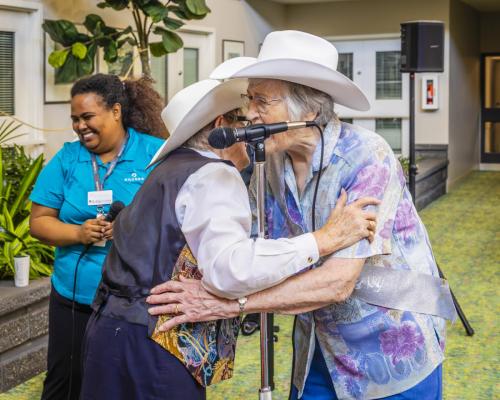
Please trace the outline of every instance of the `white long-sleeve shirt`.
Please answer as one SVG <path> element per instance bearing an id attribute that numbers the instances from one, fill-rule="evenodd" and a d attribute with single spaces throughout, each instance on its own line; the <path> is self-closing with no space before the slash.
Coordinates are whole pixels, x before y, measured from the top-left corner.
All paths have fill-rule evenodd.
<path id="1" fill-rule="evenodd" d="M 182 231 L 203 275 L 202 283 L 205 288 L 216 295 L 232 299 L 239 298 L 273 286 L 302 270 L 317 262 L 319 255 L 316 241 L 310 232 L 290 239 L 284 238 L 276 240 L 259 238 L 254 240 L 250 238 L 252 219 L 247 190 L 237 170 L 221 162 L 207 164 L 189 177 L 179 191 L 175 204 L 176 216 Z M 217 158 L 214 153 L 197 151 L 202 155 Z"/>

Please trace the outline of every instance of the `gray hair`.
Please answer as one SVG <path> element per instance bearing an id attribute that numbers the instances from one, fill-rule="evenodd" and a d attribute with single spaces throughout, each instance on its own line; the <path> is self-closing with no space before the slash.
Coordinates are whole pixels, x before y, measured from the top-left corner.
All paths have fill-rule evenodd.
<path id="1" fill-rule="evenodd" d="M 310 87 L 295 83 L 284 81 L 283 82 L 286 91 L 285 93 L 284 100 L 287 107 L 290 118 L 296 121 L 302 120 L 305 114 L 311 112 L 317 115 L 315 119 L 320 126 L 325 126 L 333 119 L 337 120 L 337 117 L 334 111 L 334 103 L 333 98 L 329 95 L 316 89 Z"/>
<path id="2" fill-rule="evenodd" d="M 214 120 L 201 129 L 185 142 L 184 142 L 183 146 L 199 150 L 210 150 L 212 149 L 208 142 L 208 138 L 211 132 L 214 127 Z"/>

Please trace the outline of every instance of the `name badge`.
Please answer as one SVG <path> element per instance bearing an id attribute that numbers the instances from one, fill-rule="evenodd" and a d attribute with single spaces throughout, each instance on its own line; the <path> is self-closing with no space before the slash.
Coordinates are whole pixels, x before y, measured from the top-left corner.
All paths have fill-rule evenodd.
<path id="1" fill-rule="evenodd" d="M 111 204 L 113 201 L 113 194 L 112 190 L 105 190 L 101 191 L 94 191 L 88 192 L 88 205 L 91 206 L 95 206 Z"/>

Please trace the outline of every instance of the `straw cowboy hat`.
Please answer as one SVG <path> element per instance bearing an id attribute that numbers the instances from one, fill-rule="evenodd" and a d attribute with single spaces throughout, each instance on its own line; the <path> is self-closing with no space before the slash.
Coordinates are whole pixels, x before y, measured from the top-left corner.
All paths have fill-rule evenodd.
<path id="1" fill-rule="evenodd" d="M 202 128 L 212 121 L 218 116 L 242 106 L 242 101 L 241 94 L 246 92 L 248 81 L 245 79 L 237 79 L 224 82 L 211 79 L 206 79 L 193 84 L 181 90 L 174 96 L 163 110 L 161 114 L 162 119 L 166 127 L 170 133 L 170 137 L 167 140 L 157 152 L 151 161 L 150 165 L 154 164 L 166 155 L 180 146 L 195 134 Z"/>
<path id="2" fill-rule="evenodd" d="M 335 47 L 329 42 L 317 36 L 299 31 L 288 30 L 271 32 L 266 37 L 257 58 L 249 57 L 239 57 L 228 60 L 217 67 L 209 77 L 213 79 L 244 78 L 261 78 L 282 80 L 296 83 L 322 91 L 332 96 L 334 102 L 356 110 L 365 111 L 369 109 L 370 105 L 365 95 L 357 85 L 341 73 L 337 71 L 338 53 Z"/>

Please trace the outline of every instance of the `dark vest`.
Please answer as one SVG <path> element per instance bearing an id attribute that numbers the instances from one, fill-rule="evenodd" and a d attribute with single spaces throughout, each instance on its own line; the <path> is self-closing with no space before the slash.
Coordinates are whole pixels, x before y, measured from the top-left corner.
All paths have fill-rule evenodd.
<path id="1" fill-rule="evenodd" d="M 179 275 L 197 279 L 201 278 L 196 261 L 192 255 L 181 230 L 175 212 L 175 201 L 181 188 L 189 176 L 208 163 L 225 161 L 204 157 L 190 149 L 181 148 L 174 151 L 153 170 L 135 197 L 132 203 L 119 214 L 114 224 L 113 243 L 104 265 L 102 278 L 93 305 L 94 309 L 106 316 L 148 326 L 150 337 L 182 361 L 200 384 L 204 386 L 231 377 L 234 363 L 234 351 L 239 324 L 238 319 L 189 324 L 184 324 L 166 333 L 161 333 L 155 330 L 158 320 L 147 313 L 148 306 L 145 300 L 153 286 L 172 279 L 177 279 Z M 160 316 L 160 324 L 170 317 Z"/>

